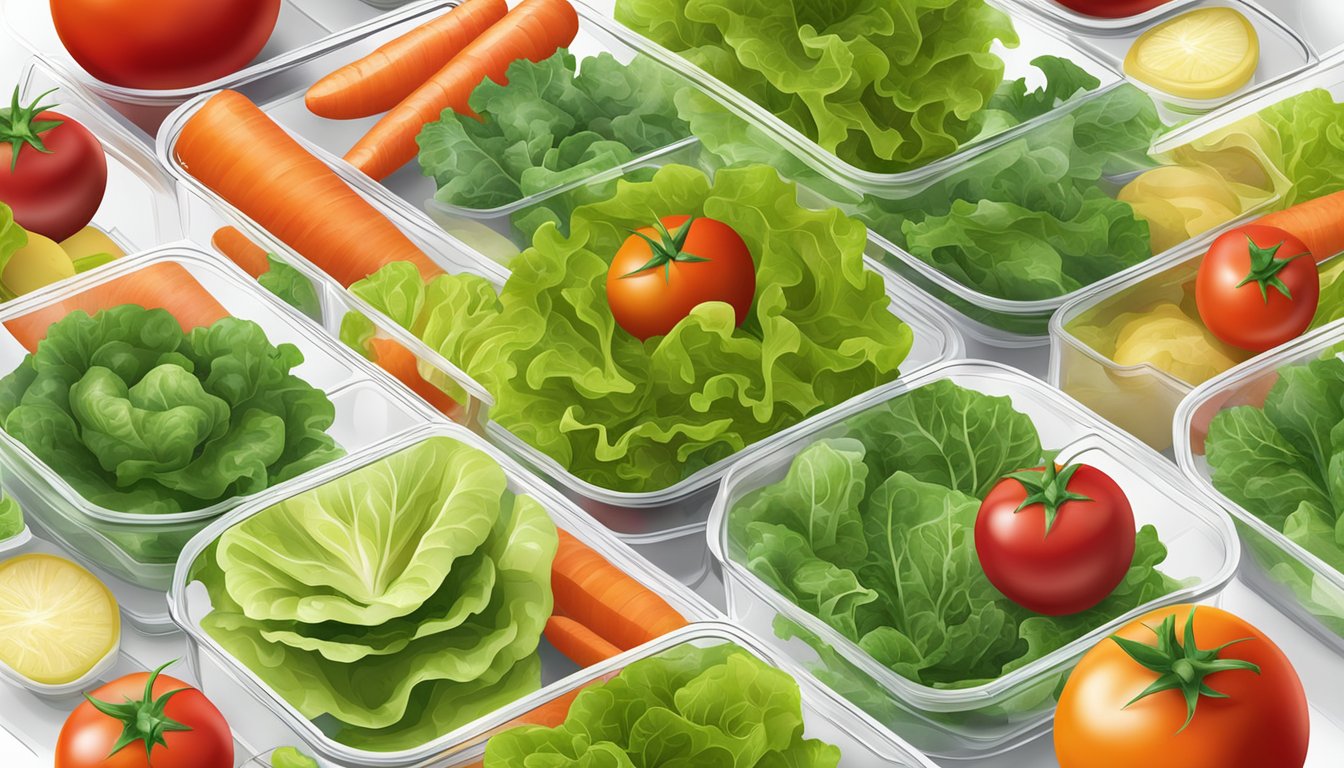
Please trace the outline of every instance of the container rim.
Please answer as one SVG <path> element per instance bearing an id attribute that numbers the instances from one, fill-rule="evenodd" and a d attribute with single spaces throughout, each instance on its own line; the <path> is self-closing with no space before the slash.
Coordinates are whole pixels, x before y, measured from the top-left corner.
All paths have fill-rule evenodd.
<path id="1" fill-rule="evenodd" d="M 956 712 L 975 708 L 1010 693 L 1028 681 L 1066 668 L 1074 657 L 1128 622 L 1161 605 L 1200 601 L 1221 591 L 1234 576 L 1240 557 L 1240 543 L 1231 520 L 1200 494 L 1185 491 L 1186 504 L 1174 505 L 1212 532 L 1225 545 L 1224 563 L 1210 579 L 1162 596 L 1113 619 L 1044 656 L 987 683 L 967 688 L 941 689 L 916 683 L 880 664 L 851 641 L 820 620 L 784 598 L 730 556 L 726 548 L 728 500 L 749 473 L 761 463 L 763 457 L 755 456 L 736 464 L 725 477 L 711 512 L 707 543 L 715 559 L 773 609 L 817 635 L 851 663 L 908 704 L 929 712 Z M 1021 371 L 1000 363 L 976 360 L 958 360 L 934 366 L 899 382 L 864 403 L 853 403 L 794 438 L 795 443 L 867 409 L 924 386 L 960 375 L 979 375 L 1003 379 L 1036 396 L 1051 401 L 1063 416 L 1088 427 L 1099 438 L 1108 442 L 1115 457 L 1145 468 L 1181 490 L 1187 486 L 1179 472 L 1155 451 L 1128 435 L 1062 392 Z"/>

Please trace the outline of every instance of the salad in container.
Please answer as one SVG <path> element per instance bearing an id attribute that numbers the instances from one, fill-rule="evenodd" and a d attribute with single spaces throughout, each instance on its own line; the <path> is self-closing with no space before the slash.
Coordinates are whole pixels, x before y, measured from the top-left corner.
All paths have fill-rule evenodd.
<path id="1" fill-rule="evenodd" d="M 464 427 L 446 423 L 426 425 L 373 453 L 344 459 L 221 517 L 192 541 L 179 561 L 169 602 L 174 621 L 188 636 L 189 658 L 204 690 L 230 719 L 253 718 L 260 728 L 293 729 L 315 755 L 340 765 L 420 765 L 444 756 L 477 731 L 476 720 L 520 701 L 536 701 L 540 690 L 693 622 L 715 616 L 714 609 L 596 529 L 555 493 Z"/>
<path id="2" fill-rule="evenodd" d="M 776 447 L 737 464 L 725 479 L 711 518 L 709 545 L 724 569 L 731 618 L 799 660 L 833 690 L 929 755 L 954 759 L 984 757 L 1011 749 L 1047 730 L 1061 685 L 1082 653 L 1126 622 L 1156 607 L 1215 598 L 1235 572 L 1240 551 L 1231 523 L 1218 509 L 1187 489 L 1179 475 L 1156 454 L 1057 391 L 1012 368 L 974 361 L 945 364 L 870 394 Z"/>

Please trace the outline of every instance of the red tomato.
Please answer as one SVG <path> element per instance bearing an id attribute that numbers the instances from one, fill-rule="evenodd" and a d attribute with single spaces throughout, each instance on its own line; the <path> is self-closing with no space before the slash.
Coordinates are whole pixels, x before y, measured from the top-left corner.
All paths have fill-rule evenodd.
<path id="1" fill-rule="evenodd" d="M 81 124 L 39 104 L 41 96 L 31 106 L 0 110 L 0 201 L 10 207 L 18 224 L 25 229 L 59 242 L 78 232 L 88 224 L 100 206 L 106 189 L 107 177 L 106 157 L 99 141 Z"/>
<path id="2" fill-rule="evenodd" d="M 1259 225 L 1249 225 L 1226 232 L 1214 241 L 1200 266 L 1196 282 L 1196 302 L 1201 319 L 1212 333 L 1226 343 L 1253 352 L 1265 351 L 1295 338 L 1309 327 L 1317 309 L 1320 285 L 1316 262 L 1303 241 L 1280 229 Z"/>
<path id="3" fill-rule="evenodd" d="M 86 699 L 68 717 L 59 735 L 55 750 L 55 768 L 161 768 L 233 768 L 233 743 L 231 731 L 217 708 L 199 691 L 177 679 L 156 672 L 127 675 L 92 692 L 89 696 L 100 703 L 98 707 Z M 114 752 L 114 748 L 124 732 L 135 739 Z"/>
<path id="4" fill-rule="evenodd" d="M 1122 18 L 1140 14 L 1163 5 L 1170 0 L 1056 0 L 1061 4 L 1080 13 L 1096 17 L 1111 18 Z"/>
<path id="5" fill-rule="evenodd" d="M 237 71 L 248 65 L 263 48 L 276 26 L 281 0 L 51 0 L 52 14 L 57 33 L 71 56 L 91 75 L 106 83 L 129 88 L 158 90 L 182 88 L 203 84 Z"/>
<path id="6" fill-rule="evenodd" d="M 1073 670 L 1059 700 L 1054 727 L 1055 752 L 1061 768 L 1299 768 L 1305 764 L 1309 739 L 1309 712 L 1304 689 L 1288 658 L 1264 634 L 1238 617 L 1214 607 L 1184 605 L 1156 610 L 1138 619 L 1090 650 Z M 1170 688 L 1144 695 L 1158 680 Z"/>
<path id="7" fill-rule="evenodd" d="M 975 546 L 982 568 L 992 584 L 1010 600 L 1034 612 L 1049 615 L 1066 615 L 1086 610 L 1106 598 L 1123 579 L 1132 563 L 1136 538 L 1133 512 L 1124 491 L 1108 475 L 1093 466 L 1076 464 L 1061 468 L 1050 466 L 1010 474 L 996 484 L 982 502 L 975 525 Z"/>
<path id="8" fill-rule="evenodd" d="M 642 228 L 625 241 L 610 264 L 606 284 L 608 301 L 617 323 L 628 332 L 642 340 L 666 334 L 698 305 L 708 302 L 723 302 L 732 306 L 738 326 L 745 320 L 755 294 L 755 266 L 747 245 L 731 227 L 719 221 L 704 217 L 673 216 L 661 219 L 659 228 Z"/>

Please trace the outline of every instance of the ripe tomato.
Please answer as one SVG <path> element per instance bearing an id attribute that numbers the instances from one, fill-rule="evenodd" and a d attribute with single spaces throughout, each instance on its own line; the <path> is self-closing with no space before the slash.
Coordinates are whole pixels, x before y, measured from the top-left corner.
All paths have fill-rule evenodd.
<path id="1" fill-rule="evenodd" d="M 1106 598 L 1122 580 L 1132 563 L 1136 536 L 1132 509 L 1122 489 L 1104 472 L 1088 465 L 1076 464 L 1061 468 L 1052 466 L 1012 473 L 998 482 L 982 501 L 975 527 L 975 545 L 980 564 L 991 583 L 1012 601 L 1032 611 L 1048 615 L 1066 615 L 1086 610 Z"/>
<path id="2" fill-rule="evenodd" d="M 1054 731 L 1055 751 L 1062 768 L 1301 768 L 1306 760 L 1309 737 L 1309 715 L 1304 689 L 1290 662 L 1278 647 L 1254 627 L 1234 615 L 1213 607 L 1184 605 L 1156 610 L 1138 619 L 1090 650 L 1071 674 L 1058 703 Z M 1146 694 L 1159 681 L 1158 690 Z"/>
<path id="3" fill-rule="evenodd" d="M 24 229 L 57 241 L 64 240 L 82 229 L 89 223 L 101 204 L 106 189 L 107 171 L 106 157 L 99 141 L 81 124 L 39 104 L 45 94 L 27 107 L 19 106 L 17 89 L 10 109 L 0 110 L 0 201 L 11 208 L 16 222 Z"/>
<path id="4" fill-rule="evenodd" d="M 1214 241 L 1200 266 L 1196 282 L 1196 302 L 1201 319 L 1212 333 L 1226 343 L 1253 352 L 1262 352 L 1295 338 L 1308 328 L 1316 312 L 1320 293 L 1320 282 L 1315 259 L 1301 240 L 1280 229 L 1259 225 L 1249 225 L 1226 232 Z"/>
<path id="5" fill-rule="evenodd" d="M 704 217 L 673 216 L 661 219 L 657 228 L 643 227 L 625 241 L 610 264 L 606 284 L 608 301 L 617 323 L 628 332 L 642 340 L 666 334 L 698 305 L 708 302 L 725 302 L 733 307 L 737 325 L 745 320 L 755 294 L 755 266 L 747 245 L 731 227 L 719 221 Z"/>
<path id="6" fill-rule="evenodd" d="M 159 768 L 233 768 L 233 743 L 231 731 L 216 707 L 199 691 L 177 679 L 159 674 L 163 667 L 153 672 L 127 675 L 96 690 L 72 712 L 60 732 L 55 750 L 55 768 Z"/>
<path id="7" fill-rule="evenodd" d="M 1165 4 L 1169 0 L 1057 0 L 1063 5 L 1085 15 L 1107 18 L 1122 18 L 1140 14 Z"/>
<path id="8" fill-rule="evenodd" d="M 235 72 L 249 64 L 263 48 L 276 26 L 281 0 L 51 0 L 52 15 L 57 33 L 71 56 L 90 74 L 106 83 L 129 88 L 162 90 L 188 87 L 206 83 Z"/>

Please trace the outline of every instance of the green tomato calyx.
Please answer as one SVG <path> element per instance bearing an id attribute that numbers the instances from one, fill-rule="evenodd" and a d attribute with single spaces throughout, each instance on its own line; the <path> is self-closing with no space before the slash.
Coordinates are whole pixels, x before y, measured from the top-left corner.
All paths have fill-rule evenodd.
<path id="1" fill-rule="evenodd" d="M 55 107 L 55 104 L 42 105 L 41 101 L 57 89 L 52 89 L 40 95 L 27 107 L 22 106 L 19 101 L 20 89 L 16 87 L 12 96 L 11 106 L 7 109 L 0 109 L 0 144 L 7 143 L 11 145 L 11 173 L 15 171 L 20 153 L 24 146 L 30 146 L 40 153 L 51 154 L 51 150 L 47 149 L 40 134 L 62 125 L 62 120 L 36 120 L 39 114 Z"/>
<path id="2" fill-rule="evenodd" d="M 1269 300 L 1268 288 L 1273 287 L 1290 300 L 1294 299 L 1290 290 L 1279 276 L 1280 272 L 1296 259 L 1309 254 L 1305 252 L 1283 259 L 1277 258 L 1277 254 L 1284 243 L 1279 243 L 1270 248 L 1262 248 L 1247 235 L 1247 243 L 1251 264 L 1250 273 L 1235 287 L 1239 288 L 1254 282 L 1258 284 L 1263 299 L 1267 304 Z"/>
<path id="3" fill-rule="evenodd" d="M 1045 514 L 1045 535 L 1049 534 L 1063 505 L 1071 501 L 1092 501 L 1091 497 L 1068 491 L 1068 484 L 1082 464 L 1071 464 L 1061 468 L 1053 462 L 1048 462 L 1042 470 L 1026 470 L 1008 474 L 1006 478 L 1019 482 L 1027 492 L 1027 496 L 1014 511 L 1015 515 L 1033 504 L 1042 504 Z"/>
<path id="4" fill-rule="evenodd" d="M 1193 719 L 1201 696 L 1224 699 L 1228 696 L 1211 688 L 1205 681 L 1208 676 L 1220 672 L 1242 670 L 1260 674 L 1260 666 L 1245 660 L 1220 658 L 1221 652 L 1228 647 L 1252 639 L 1243 638 L 1229 642 L 1212 649 L 1202 650 L 1197 647 L 1194 631 L 1196 607 L 1192 609 L 1185 626 L 1183 643 L 1177 635 L 1174 616 L 1167 616 L 1157 628 L 1148 627 L 1157 636 L 1157 644 L 1153 646 L 1113 635 L 1111 639 L 1133 660 L 1145 668 L 1158 674 L 1158 678 L 1143 691 L 1127 703 L 1126 707 L 1157 693 L 1170 690 L 1179 690 L 1185 698 L 1188 716 L 1177 733 L 1183 732 Z"/>
<path id="5" fill-rule="evenodd" d="M 153 698 L 153 687 L 160 673 L 174 662 L 170 661 L 149 673 L 143 696 L 139 699 L 127 699 L 121 703 L 104 702 L 85 694 L 85 698 L 96 709 L 103 714 L 121 721 L 124 729 L 108 755 L 108 759 L 126 747 L 137 742 L 143 742 L 147 761 L 155 745 L 167 747 L 164 735 L 169 732 L 193 730 L 192 728 L 167 716 L 165 710 L 170 699 L 177 694 L 190 689 L 184 687 L 167 692 L 157 699 Z"/>
<path id="6" fill-rule="evenodd" d="M 630 233 L 640 238 L 648 244 L 652 253 L 650 260 L 637 269 L 621 276 L 622 280 L 653 269 L 664 268 L 666 281 L 670 282 L 670 264 L 674 262 L 684 263 L 705 262 L 711 260 L 684 252 L 686 240 L 696 217 L 691 216 L 674 232 L 670 232 L 659 220 L 655 225 L 660 236 L 659 241 L 633 229 Z"/>

